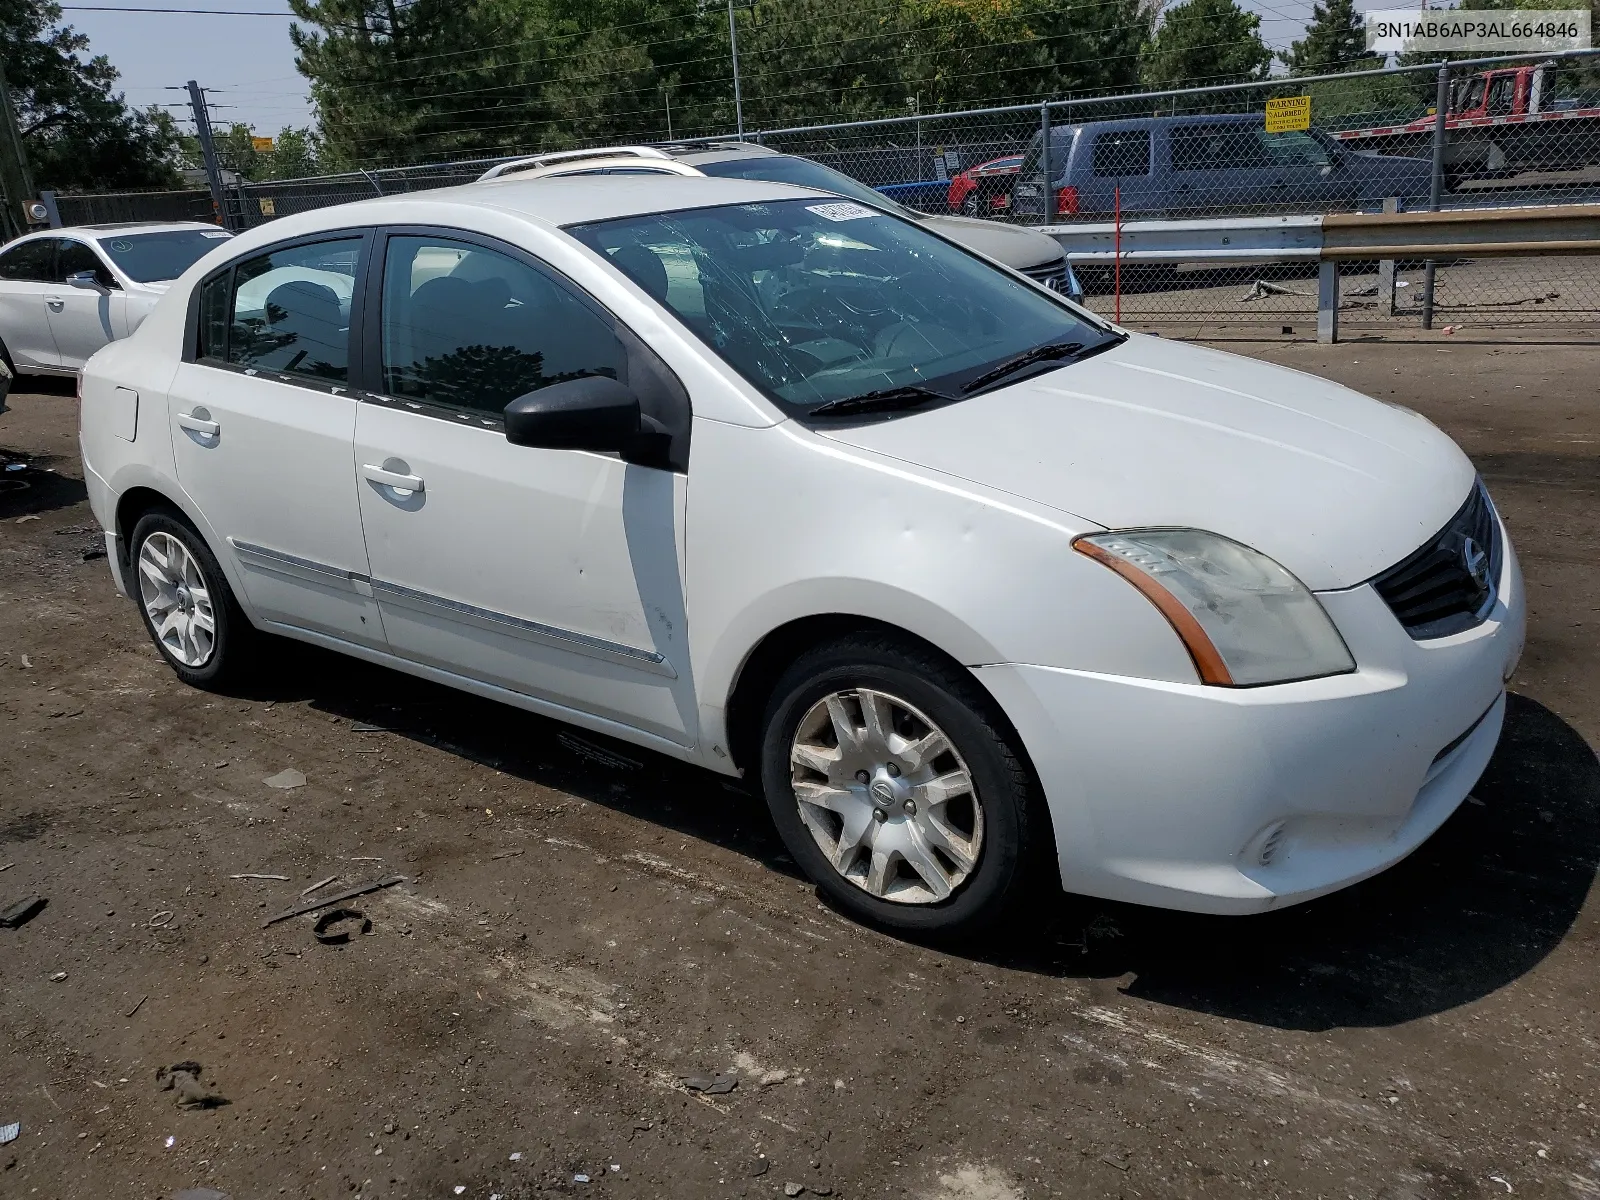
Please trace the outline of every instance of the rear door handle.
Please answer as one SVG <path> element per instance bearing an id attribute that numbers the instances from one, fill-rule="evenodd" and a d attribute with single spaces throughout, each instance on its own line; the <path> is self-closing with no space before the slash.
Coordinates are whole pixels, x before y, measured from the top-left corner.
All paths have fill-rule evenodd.
<path id="1" fill-rule="evenodd" d="M 65 302 L 61 299 L 53 297 L 46 297 L 46 305 L 53 311 L 59 312 L 63 310 Z"/>
<path id="2" fill-rule="evenodd" d="M 379 465 L 363 464 L 362 471 L 365 478 L 373 482 L 399 490 L 417 493 L 424 492 L 424 480 L 418 476 L 389 471 Z"/>
<path id="3" fill-rule="evenodd" d="M 188 414 L 179 413 L 176 418 L 178 424 L 183 428 L 200 434 L 207 437 L 217 437 L 220 433 L 220 423 Z"/>

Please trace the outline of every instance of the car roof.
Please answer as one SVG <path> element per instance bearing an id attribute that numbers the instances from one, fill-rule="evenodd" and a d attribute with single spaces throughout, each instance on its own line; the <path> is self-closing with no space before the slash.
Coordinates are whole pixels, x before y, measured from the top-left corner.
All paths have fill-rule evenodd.
<path id="1" fill-rule="evenodd" d="M 1263 113 L 1206 113 L 1122 118 L 1099 121 L 1090 121 L 1059 127 L 1074 132 L 1078 130 L 1110 130 L 1150 128 L 1160 126 L 1239 124 L 1261 125 L 1264 119 Z"/>
<path id="2" fill-rule="evenodd" d="M 479 203 L 557 226 L 688 209 L 818 196 L 814 189 L 756 180 L 653 174 L 649 175 L 557 176 L 523 179 L 513 175 L 431 192 L 383 198 L 390 203 L 437 201 Z M 377 197 L 349 208 L 379 203 Z"/>

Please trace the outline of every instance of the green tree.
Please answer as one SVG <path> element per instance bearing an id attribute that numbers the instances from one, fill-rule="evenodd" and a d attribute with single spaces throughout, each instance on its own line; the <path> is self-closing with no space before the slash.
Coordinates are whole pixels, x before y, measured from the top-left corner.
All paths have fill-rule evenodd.
<path id="1" fill-rule="evenodd" d="M 320 139 L 314 129 L 284 127 L 274 140 L 274 147 L 269 156 L 267 178 L 286 179 L 310 177 L 319 173 L 321 153 Z"/>
<path id="2" fill-rule="evenodd" d="M 1304 38 L 1293 43 L 1289 51 L 1278 56 L 1293 74 L 1321 74 L 1378 67 L 1382 65 L 1382 57 L 1366 49 L 1363 19 L 1351 0 L 1328 0 L 1316 4 Z"/>
<path id="3" fill-rule="evenodd" d="M 122 95 L 113 90 L 119 74 L 104 55 L 88 56 L 88 37 L 61 23 L 62 8 L 47 0 L 0 0 L 0 51 L 35 185 L 43 189 L 72 190 L 170 185 L 176 181 L 174 126 L 154 112 L 130 110 Z"/>
<path id="4" fill-rule="evenodd" d="M 1187 0 L 1167 10 L 1141 57 L 1141 79 L 1151 89 L 1178 88 L 1263 80 L 1267 77 L 1273 55 L 1259 36 L 1260 17 L 1242 10 L 1233 0 Z"/>

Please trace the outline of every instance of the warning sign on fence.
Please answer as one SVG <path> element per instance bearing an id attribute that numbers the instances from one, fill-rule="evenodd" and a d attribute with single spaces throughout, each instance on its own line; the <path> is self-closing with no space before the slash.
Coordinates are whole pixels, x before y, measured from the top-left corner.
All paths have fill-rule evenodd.
<path id="1" fill-rule="evenodd" d="M 1265 132 L 1276 133 L 1307 130 L 1310 124 L 1311 110 L 1311 97 L 1307 95 L 1270 99 L 1267 103 L 1265 117 Z"/>

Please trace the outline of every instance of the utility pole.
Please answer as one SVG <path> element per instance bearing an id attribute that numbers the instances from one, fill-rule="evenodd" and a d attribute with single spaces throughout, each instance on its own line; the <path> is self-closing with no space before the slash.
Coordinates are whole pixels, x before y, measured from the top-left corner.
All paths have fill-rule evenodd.
<path id="1" fill-rule="evenodd" d="M 230 228 L 222 179 L 206 103 L 203 90 L 194 79 L 186 83 L 198 139 L 200 143 L 212 198 L 219 222 L 226 228 Z"/>
<path id="2" fill-rule="evenodd" d="M 670 89 L 663 86 L 662 90 L 665 108 L 667 131 L 667 138 L 669 142 L 673 140 L 671 112 L 670 105 Z"/>
<path id="3" fill-rule="evenodd" d="M 742 113 L 742 100 L 734 7 L 734 0 L 728 0 L 728 16 L 732 62 L 737 134 L 739 140 L 744 140 L 744 125 Z"/>
<path id="4" fill-rule="evenodd" d="M 7 241 L 27 231 L 26 207 L 36 199 L 18 122 L 5 77 L 3 60 L 0 60 L 0 187 L 4 190 L 3 215 L 0 219 L 0 231 Z"/>

